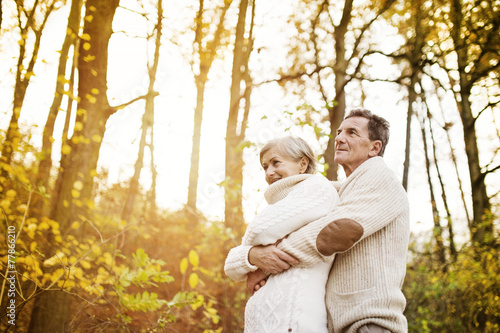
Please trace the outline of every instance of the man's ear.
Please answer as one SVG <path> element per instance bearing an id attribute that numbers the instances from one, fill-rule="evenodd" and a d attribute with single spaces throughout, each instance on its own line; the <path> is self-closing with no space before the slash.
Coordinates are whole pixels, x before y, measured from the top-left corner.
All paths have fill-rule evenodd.
<path id="1" fill-rule="evenodd" d="M 309 162 L 308 158 L 304 156 L 305 157 L 302 157 L 299 163 L 299 169 L 300 173 L 304 173 L 307 169 L 309 164 Z"/>
<path id="2" fill-rule="evenodd" d="M 378 156 L 379 152 L 380 153 L 382 146 L 382 142 L 379 140 L 377 140 L 372 142 L 372 148 L 369 153 L 369 156 L 372 157 Z"/>

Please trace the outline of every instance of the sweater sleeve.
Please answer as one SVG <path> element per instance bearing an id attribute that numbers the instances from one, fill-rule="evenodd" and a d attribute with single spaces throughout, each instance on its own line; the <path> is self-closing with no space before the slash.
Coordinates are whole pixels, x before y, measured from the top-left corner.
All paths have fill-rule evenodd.
<path id="1" fill-rule="evenodd" d="M 284 198 L 274 204 L 268 206 L 259 214 L 255 218 L 248 226 L 243 240 L 243 244 L 256 246 L 272 244 L 294 231 L 332 211 L 337 204 L 339 200 L 337 192 L 331 182 L 322 176 L 315 176 L 305 180 L 300 183 Z"/>
<path id="2" fill-rule="evenodd" d="M 333 258 L 332 254 L 346 251 L 363 239 L 378 231 L 394 220 L 401 214 L 408 210 L 408 203 L 405 191 L 390 169 L 387 168 L 381 158 L 377 158 L 366 165 L 357 168 L 361 168 L 352 178 L 348 178 L 341 191 L 341 201 L 334 211 L 291 234 L 279 244 L 278 248 L 286 252 L 300 260 L 300 266 L 309 266 L 321 260 L 330 262 Z"/>
<path id="3" fill-rule="evenodd" d="M 251 265 L 248 259 L 248 253 L 252 246 L 244 245 L 240 245 L 230 250 L 226 259 L 224 269 L 226 275 L 230 278 L 235 281 L 242 281 L 246 279 L 248 273 L 255 271 L 258 267 Z"/>

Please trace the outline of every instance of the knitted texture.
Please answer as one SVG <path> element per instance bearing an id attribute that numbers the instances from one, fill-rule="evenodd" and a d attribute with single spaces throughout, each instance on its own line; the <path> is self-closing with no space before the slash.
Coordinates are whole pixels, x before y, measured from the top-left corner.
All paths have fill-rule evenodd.
<path id="1" fill-rule="evenodd" d="M 258 268 L 248 263 L 248 251 L 254 245 L 274 243 L 288 234 L 326 214 L 334 208 L 338 201 L 338 196 L 336 190 L 328 180 L 322 176 L 304 175 L 298 175 L 285 178 L 271 185 L 265 193 L 265 197 L 269 204 L 249 225 L 241 245 L 231 250 L 226 260 L 225 267 L 226 275 L 235 280 L 245 280 L 246 274 Z M 331 265 L 323 261 L 306 268 L 292 268 L 279 274 L 270 276 L 266 284 L 249 299 L 245 309 L 245 333 L 286 332 L 304 332 L 327 333 L 327 318 L 325 302 L 325 287 Z"/>
<path id="2" fill-rule="evenodd" d="M 265 192 L 265 198 L 270 204 L 259 214 L 254 219 L 248 226 L 241 245 L 232 249 L 228 254 L 225 264 L 225 271 L 227 276 L 236 281 L 244 280 L 249 272 L 254 271 L 258 268 L 248 262 L 248 251 L 252 246 L 272 244 L 292 232 L 330 212 L 338 201 L 338 195 L 329 181 L 325 177 L 318 175 L 302 174 L 282 179 L 272 184 Z"/>
<path id="3" fill-rule="evenodd" d="M 364 230 L 361 239 L 344 252 L 335 254 L 335 260 L 328 279 L 326 294 L 326 300 L 329 313 L 329 332 L 355 333 L 362 325 L 373 323 L 386 328 L 394 333 L 407 332 L 407 323 L 403 313 L 406 302 L 401 290 L 406 271 L 406 259 L 409 237 L 409 207 L 406 193 L 392 171 L 388 169 L 381 157 L 374 157 L 366 161 L 353 172 L 342 184 L 339 190 L 340 202 L 334 211 L 291 234 L 277 246 L 301 261 L 300 267 L 306 267 L 322 261 L 331 262 L 334 256 L 327 257 L 318 252 L 316 245 L 317 236 L 324 227 L 333 221 L 341 219 L 352 219 L 361 225 Z"/>

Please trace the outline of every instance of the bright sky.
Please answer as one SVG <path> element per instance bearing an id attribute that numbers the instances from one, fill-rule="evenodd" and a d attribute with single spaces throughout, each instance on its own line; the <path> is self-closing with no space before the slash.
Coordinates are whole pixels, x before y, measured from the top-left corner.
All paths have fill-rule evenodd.
<path id="1" fill-rule="evenodd" d="M 180 209 L 186 202 L 191 148 L 193 120 L 196 95 L 193 76 L 185 56 L 170 42 L 164 41 L 156 89 L 160 94 L 155 101 L 155 153 L 158 175 L 158 206 L 174 209 Z M 223 191 L 217 184 L 224 179 L 224 161 L 225 129 L 228 111 L 230 63 L 214 62 L 206 92 L 202 136 L 198 201 L 198 208 L 210 218 L 222 220 L 224 210 Z M 23 108 L 21 122 L 26 131 L 29 127 L 33 133 L 33 144 L 40 145 L 40 138 L 52 98 L 59 49 L 62 43 L 68 8 L 64 8 L 54 16 L 43 35 L 40 59 Z M 109 118 L 101 152 L 100 167 L 109 169 L 109 182 L 125 181 L 131 177 L 138 149 L 140 123 L 144 109 L 144 102 L 137 102 Z M 111 105 L 118 105 L 146 92 L 147 86 L 145 54 L 146 44 L 143 39 L 128 37 L 122 33 L 116 33 L 110 41 L 108 94 Z M 260 146 L 267 140 L 284 134 L 284 129 L 293 125 L 282 111 L 294 111 L 299 101 L 286 95 L 276 84 L 267 84 L 254 90 L 252 96 L 252 109 L 246 138 Z M 391 139 L 384 159 L 401 179 L 403 170 L 406 115 L 407 106 L 402 94 L 395 86 L 383 82 L 362 85 L 367 97 L 364 106 L 391 121 Z M 432 222 L 423 151 L 419 142 L 413 144 L 409 191 L 412 230 L 419 231 L 431 228 Z M 284 56 L 286 38 L 280 38 L 279 23 L 284 3 L 262 9 L 262 17 L 257 23 L 263 27 L 268 21 L 274 23 L 256 31 L 257 47 L 263 47 L 263 51 L 257 55 L 264 74 L 276 67 Z M 0 45 L 0 127 L 6 129 L 10 118 L 13 80 L 9 73 L 14 67 L 17 54 L 17 35 L 6 33 Z M 267 186 L 258 161 L 258 149 L 254 147 L 245 151 L 244 209 L 248 221 L 264 206 L 263 192 Z M 142 34 L 146 26 L 146 21 L 129 11 L 118 9 L 114 23 L 115 31 L 125 30 L 128 35 Z M 186 17 L 192 17 L 193 11 L 174 0 L 165 2 L 165 28 L 172 26 Z M 457 185 L 450 181 L 448 195 L 454 196 L 452 211 L 460 218 L 464 218 Z M 394 67 L 379 57 L 374 63 L 374 76 L 386 73 Z M 293 127 L 290 133 L 303 136 L 320 154 L 320 148 L 309 132 Z M 140 181 L 145 188 L 150 187 L 149 155 Z M 358 87 L 349 86 L 352 91 L 348 101 L 349 107 L 357 107 Z M 418 142 L 421 136 L 419 128 L 415 125 L 411 134 Z M 122 6 L 133 8 L 137 1 L 122 1 Z M 458 121 L 457 114 L 449 112 L 450 120 Z M 446 138 L 440 135 L 438 142 L 444 145 Z M 465 165 L 465 157 L 460 155 L 461 164 Z M 445 170 L 452 170 L 451 164 L 447 163 Z M 459 130 L 453 135 L 461 135 Z M 190 46 L 187 40 L 183 44 Z"/>

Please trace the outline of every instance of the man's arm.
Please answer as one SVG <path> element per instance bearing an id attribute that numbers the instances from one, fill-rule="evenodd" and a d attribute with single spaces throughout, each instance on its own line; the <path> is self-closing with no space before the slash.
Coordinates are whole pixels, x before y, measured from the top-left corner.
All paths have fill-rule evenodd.
<path id="1" fill-rule="evenodd" d="M 341 201 L 334 211 L 326 216 L 315 221 L 292 233 L 278 245 L 278 248 L 297 258 L 300 262 L 300 266 L 309 266 L 322 260 L 327 261 L 332 260 L 333 253 L 345 252 L 361 240 L 376 232 L 384 227 L 407 209 L 408 203 L 406 193 L 392 172 L 385 165 L 382 159 L 378 158 L 360 167 L 346 181 L 341 190 Z"/>
<path id="2" fill-rule="evenodd" d="M 266 207 L 248 226 L 243 241 L 244 244 L 253 246 L 274 244 L 278 240 L 309 223 L 329 213 L 337 204 L 339 199 L 335 189 L 330 182 L 324 176 L 313 176 L 294 186 L 295 187 L 286 197 L 275 203 Z"/>

